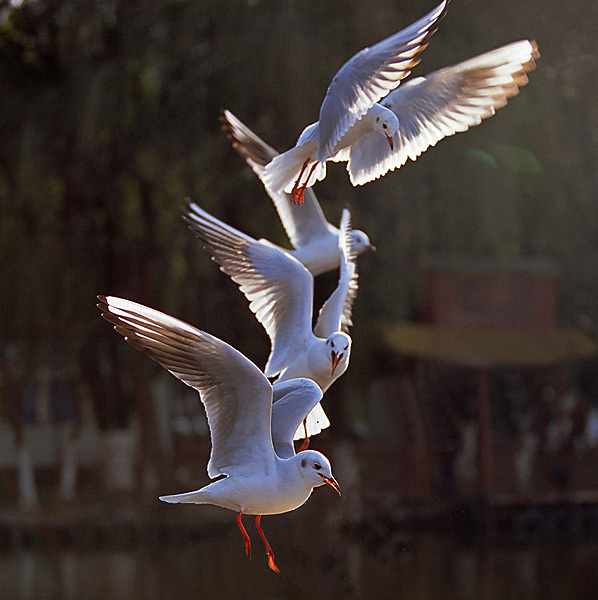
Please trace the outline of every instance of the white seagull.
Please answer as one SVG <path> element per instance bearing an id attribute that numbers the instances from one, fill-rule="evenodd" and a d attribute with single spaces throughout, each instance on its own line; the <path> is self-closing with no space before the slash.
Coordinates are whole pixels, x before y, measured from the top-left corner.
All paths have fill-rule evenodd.
<path id="1" fill-rule="evenodd" d="M 246 553 L 250 558 L 250 539 L 242 524 L 242 514 L 256 515 L 255 522 L 267 550 L 269 568 L 279 573 L 273 553 L 260 525 L 261 515 L 292 511 L 306 502 L 314 488 L 327 483 L 340 494 L 340 486 L 332 475 L 330 463 L 323 454 L 309 450 L 295 456 L 292 443 L 292 435 L 306 415 L 321 399 L 322 393 L 318 386 L 307 379 L 288 381 L 276 392 L 280 400 L 272 405 L 273 389 L 265 375 L 247 358 L 228 344 L 179 320 L 134 302 L 114 297 L 98 296 L 101 313 L 131 345 L 146 353 L 183 382 L 198 391 L 206 411 L 211 437 L 212 447 L 207 469 L 210 478 L 223 477 L 196 491 L 160 497 L 164 502 L 179 503 L 212 504 L 238 512 L 237 521 L 244 537 Z"/>
<path id="2" fill-rule="evenodd" d="M 479 124 L 500 108 L 528 82 L 526 73 L 535 68 L 535 59 L 540 56 L 535 41 L 523 40 L 512 43 L 461 63 L 438 70 L 425 77 L 414 78 L 399 86 L 400 80 L 395 78 L 393 85 L 377 86 L 378 80 L 386 81 L 388 66 L 387 62 L 394 52 L 388 42 L 407 33 L 409 29 L 357 54 L 340 69 L 329 88 L 320 111 L 320 120 L 305 129 L 294 148 L 273 158 L 266 167 L 262 178 L 266 186 L 274 193 L 284 190 L 290 192 L 293 201 L 301 202 L 304 190 L 326 176 L 326 161 L 346 162 L 352 185 L 362 185 L 402 166 L 409 159 L 414 160 L 429 147 L 434 145 L 441 139 Z M 374 84 L 376 93 L 369 91 Z M 403 78 L 409 73 L 402 71 Z"/>
<path id="3" fill-rule="evenodd" d="M 288 251 L 297 259 L 315 276 L 340 267 L 341 253 L 339 246 L 339 229 L 327 221 L 312 188 L 305 190 L 303 207 L 291 201 L 290 194 L 283 192 L 274 193 L 266 189 L 274 204 L 284 228 L 295 250 Z M 220 119 L 224 130 L 231 141 L 234 149 L 242 156 L 261 180 L 265 167 L 278 153 L 261 139 L 232 113 L 225 109 L 222 113 Z M 350 230 L 351 246 L 357 256 L 367 250 L 375 250 L 368 237 L 362 230 Z"/>
<path id="4" fill-rule="evenodd" d="M 444 0 L 435 9 L 413 24 L 371 47 L 363 49 L 343 65 L 333 78 L 320 109 L 319 121 L 307 127 L 300 136 L 295 147 L 277 156 L 266 166 L 262 181 L 274 193 L 284 191 L 290 193 L 292 201 L 302 204 L 304 190 L 325 177 L 327 160 L 344 161 L 349 159 L 352 145 L 357 143 L 362 137 L 376 134 L 393 152 L 395 135 L 399 128 L 399 121 L 393 112 L 377 103 L 401 82 L 420 61 L 418 54 L 427 47 L 427 43 L 446 11 L 448 0 Z"/>
<path id="5" fill-rule="evenodd" d="M 343 259 L 341 266 L 338 286 L 321 308 L 316 325 L 312 331 L 314 277 L 301 263 L 287 252 L 264 240 L 258 241 L 215 218 L 195 204 L 191 202 L 184 217 L 193 231 L 201 240 L 221 269 L 235 281 L 250 302 L 250 308 L 265 329 L 271 341 L 271 351 L 264 372 L 267 377 L 279 376 L 277 383 L 300 377 L 306 377 L 316 382 L 323 392 L 348 368 L 352 340 L 346 332 L 351 324 L 352 306 L 357 289 L 357 276 L 355 258 L 350 247 L 349 209 L 343 209 L 340 238 Z M 330 425 L 320 404 L 309 415 L 305 428 L 306 439 Z"/>

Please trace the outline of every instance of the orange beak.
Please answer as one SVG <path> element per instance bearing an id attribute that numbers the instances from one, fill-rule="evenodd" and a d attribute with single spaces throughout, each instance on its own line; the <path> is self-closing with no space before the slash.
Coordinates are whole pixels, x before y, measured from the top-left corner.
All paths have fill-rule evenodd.
<path id="1" fill-rule="evenodd" d="M 377 250 L 376 245 L 375 247 L 372 243 L 368 244 L 367 248 L 371 251 L 375 251 Z"/>
<path id="2" fill-rule="evenodd" d="M 334 489 L 340 496 L 341 494 L 341 490 L 340 486 L 337 481 L 333 477 L 329 478 L 321 474 L 320 475 L 324 482 Z"/>
<path id="3" fill-rule="evenodd" d="M 338 353 L 338 355 L 335 351 L 331 351 L 331 357 L 332 367 L 331 376 L 333 376 L 334 372 L 344 355 L 344 353 Z"/>
<path id="4" fill-rule="evenodd" d="M 387 139 L 388 142 L 391 150 L 395 149 L 394 148 L 393 136 L 392 138 L 392 136 L 386 135 Z"/>

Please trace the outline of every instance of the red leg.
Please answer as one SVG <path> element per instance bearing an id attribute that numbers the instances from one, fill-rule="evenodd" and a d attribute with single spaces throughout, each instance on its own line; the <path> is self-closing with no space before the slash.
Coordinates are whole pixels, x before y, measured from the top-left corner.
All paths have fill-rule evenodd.
<path id="1" fill-rule="evenodd" d="M 237 518 L 237 522 L 242 533 L 244 537 L 246 554 L 250 560 L 251 558 L 251 546 L 250 539 L 242 523 L 242 512 L 239 512 Z"/>
<path id="2" fill-rule="evenodd" d="M 308 449 L 309 447 L 309 439 L 307 431 L 306 419 L 304 419 L 303 422 L 304 429 L 304 433 L 305 435 L 304 440 L 299 450 L 299 452 L 301 452 Z"/>
<path id="3" fill-rule="evenodd" d="M 267 550 L 268 560 L 268 567 L 277 573 L 281 573 L 280 572 L 275 562 L 273 552 L 265 536 L 260 524 L 261 515 L 257 515 L 255 518 L 255 522 L 257 530 L 262 539 L 263 540 Z"/>
<path id="4" fill-rule="evenodd" d="M 295 193 L 295 202 L 298 204 L 303 204 L 303 196 L 306 189 L 309 181 L 318 163 L 314 162 L 303 185 L 298 188 Z"/>
<path id="5" fill-rule="evenodd" d="M 309 157 L 303 164 L 303 165 L 295 182 L 291 192 L 291 198 L 292 202 L 303 203 L 297 201 L 297 193 L 299 184 L 302 176 L 309 162 Z"/>

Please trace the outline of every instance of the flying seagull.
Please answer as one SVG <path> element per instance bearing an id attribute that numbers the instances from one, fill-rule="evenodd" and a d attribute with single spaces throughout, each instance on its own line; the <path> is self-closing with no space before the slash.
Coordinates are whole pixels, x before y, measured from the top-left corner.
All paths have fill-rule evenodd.
<path id="1" fill-rule="evenodd" d="M 315 276 L 340 267 L 341 259 L 341 251 L 339 247 L 339 229 L 328 222 L 312 189 L 305 189 L 303 206 L 297 206 L 285 191 L 274 193 L 266 189 L 275 206 L 284 228 L 294 248 L 288 252 L 303 264 Z M 232 113 L 224 109 L 220 118 L 223 129 L 227 134 L 235 150 L 242 156 L 261 180 L 266 165 L 278 154 Z M 375 250 L 368 237 L 363 231 L 353 229 L 350 233 L 352 250 L 357 256 L 367 250 Z"/>
<path id="2" fill-rule="evenodd" d="M 347 168 L 352 185 L 362 185 L 400 167 L 409 159 L 414 160 L 428 148 L 443 138 L 477 125 L 503 107 L 528 81 L 526 73 L 534 69 L 539 53 L 536 41 L 523 40 L 509 44 L 458 64 L 438 70 L 425 77 L 417 77 L 399 85 L 399 78 L 392 87 L 377 87 L 378 94 L 365 93 L 378 78 L 385 81 L 387 66 L 383 61 L 388 43 L 394 36 L 354 56 L 335 76 L 321 108 L 319 121 L 307 127 L 301 135 L 295 147 L 273 158 L 265 168 L 262 179 L 271 193 L 289 192 L 293 201 L 301 203 L 306 189 L 326 176 L 326 161 L 347 162 Z M 379 70 L 369 71 L 374 56 L 378 56 Z M 427 22 L 442 6 L 422 20 Z M 396 35 L 400 37 L 411 27 Z"/>
<path id="3" fill-rule="evenodd" d="M 210 432 L 212 447 L 207 469 L 210 478 L 223 477 L 195 491 L 159 497 L 167 503 L 214 504 L 237 512 L 237 521 L 244 538 L 246 553 L 250 557 L 250 539 L 242 523 L 242 514 L 255 515 L 257 529 L 266 547 L 269 567 L 279 573 L 273 552 L 261 528 L 261 515 L 292 511 L 306 502 L 314 487 L 328 484 L 340 494 L 340 486 L 332 475 L 330 463 L 322 453 L 310 450 L 294 455 L 292 435 L 306 415 L 321 400 L 322 392 L 315 383 L 307 379 L 288 381 L 276 392 L 280 399 L 272 406 L 273 388 L 263 373 L 247 358 L 228 344 L 175 318 L 131 301 L 110 296 L 98 296 L 101 313 L 129 343 L 158 362 L 180 380 L 198 391 L 206 411 Z"/>
<path id="4" fill-rule="evenodd" d="M 194 203 L 190 203 L 184 216 L 185 220 L 223 271 L 235 281 L 250 302 L 250 308 L 265 329 L 271 341 L 271 351 L 264 372 L 267 377 L 278 377 L 279 382 L 300 377 L 312 379 L 325 392 L 336 379 L 342 375 L 348 366 L 351 348 L 351 339 L 347 332 L 351 322 L 352 306 L 357 289 L 357 276 L 354 255 L 350 247 L 349 210 L 344 208 L 340 236 L 343 258 L 337 287 L 320 310 L 316 326 L 312 328 L 314 279 L 307 269 L 289 253 L 264 240 L 256 240 L 214 217 Z M 330 424 L 322 408 L 318 405 L 307 420 L 306 437 L 313 436 Z"/>

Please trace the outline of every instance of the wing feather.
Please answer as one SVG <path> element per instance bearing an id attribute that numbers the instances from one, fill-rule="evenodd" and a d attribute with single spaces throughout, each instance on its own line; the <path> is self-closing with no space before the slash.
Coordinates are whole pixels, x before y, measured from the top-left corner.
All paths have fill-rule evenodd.
<path id="1" fill-rule="evenodd" d="M 341 260 L 339 280 L 337 287 L 320 310 L 314 332 L 317 337 L 327 338 L 334 333 L 341 330 L 347 332 L 352 323 L 351 318 L 352 307 L 358 288 L 358 278 L 356 266 L 356 256 L 352 244 L 350 220 L 350 212 L 346 207 L 342 212 L 339 240 L 339 244 L 341 251 Z"/>
<path id="2" fill-rule="evenodd" d="M 274 403 L 272 407 L 272 437 L 275 450 L 279 458 L 288 458 L 294 455 L 293 436 L 303 421 L 323 397 L 323 393 L 317 384 L 309 379 L 301 378 L 273 384 Z"/>
<path id="3" fill-rule="evenodd" d="M 389 94 L 381 104 L 391 110 L 397 115 L 400 127 L 394 138 L 394 150 L 391 151 L 385 140 L 376 134 L 365 135 L 351 147 L 351 153 L 347 167 L 353 185 L 360 185 L 382 176 L 388 171 L 402 166 L 408 159 L 415 160 L 420 154 L 443 138 L 477 125 L 507 104 L 508 99 L 517 94 L 520 87 L 527 83 L 527 72 L 535 68 L 535 59 L 539 56 L 537 44 L 533 41 L 523 40 L 502 47 L 458 64 L 438 70 L 427 76 L 411 80 Z"/>
<path id="4" fill-rule="evenodd" d="M 308 188 L 305 192 L 303 205 L 298 205 L 292 202 L 289 194 L 283 191 L 275 193 L 271 191 L 265 186 L 274 204 L 284 228 L 292 244 L 296 248 L 302 247 L 319 238 L 324 238 L 329 235 L 329 224 L 312 189 Z M 223 110 L 220 120 L 234 148 L 246 161 L 261 180 L 266 166 L 278 153 L 268 145 L 234 115 L 229 110 Z"/>
<path id="5" fill-rule="evenodd" d="M 321 107 L 319 118 L 318 161 L 324 162 L 332 153 L 339 140 L 370 108 L 391 90 L 397 87 L 419 61 L 418 55 L 427 45 L 427 40 L 436 30 L 437 24 L 446 12 L 448 0 L 444 0 L 432 11 L 408 27 L 371 47 L 361 50 L 342 66 L 331 83 Z"/>
<path id="6" fill-rule="evenodd" d="M 265 329 L 271 341 L 271 352 L 264 373 L 269 377 L 273 377 L 291 363 L 313 335 L 311 328 L 313 300 L 313 276 L 302 264 L 287 252 L 265 241 L 258 241 L 215 218 L 195 204 L 191 202 L 184 217 L 192 230 L 202 241 L 222 270 L 234 280 L 250 302 L 250 308 Z"/>
<path id="7" fill-rule="evenodd" d="M 271 432 L 271 414 L 272 388 L 266 377 L 250 360 L 224 342 L 179 320 L 134 302 L 109 296 L 98 296 L 102 316 L 115 326 L 115 330 L 130 344 L 148 355 L 186 384 L 198 391 L 206 412 L 211 436 L 212 448 L 207 473 L 213 478 L 223 474 L 231 475 L 249 465 L 254 469 L 259 465 L 268 470 L 275 461 Z"/>

